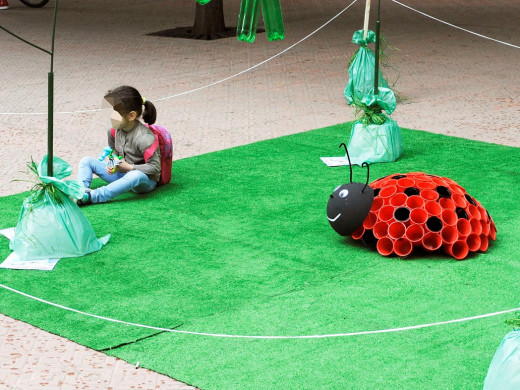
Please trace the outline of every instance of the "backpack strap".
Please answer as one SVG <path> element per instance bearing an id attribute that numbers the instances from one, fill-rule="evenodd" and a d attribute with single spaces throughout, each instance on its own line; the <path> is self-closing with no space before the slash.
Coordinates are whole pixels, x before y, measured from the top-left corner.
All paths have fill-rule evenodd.
<path id="1" fill-rule="evenodd" d="M 143 156 L 146 163 L 148 161 L 159 147 L 159 141 L 158 136 L 151 125 L 146 125 L 152 132 L 154 135 L 155 139 L 151 146 L 146 149 Z"/>

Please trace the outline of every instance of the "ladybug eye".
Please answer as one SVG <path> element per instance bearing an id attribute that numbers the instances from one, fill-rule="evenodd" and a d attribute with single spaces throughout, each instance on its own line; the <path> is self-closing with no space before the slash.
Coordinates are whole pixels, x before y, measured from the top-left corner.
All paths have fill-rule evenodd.
<path id="1" fill-rule="evenodd" d="M 346 198 L 348 195 L 349 191 L 346 189 L 343 190 L 339 192 L 339 197 L 342 198 Z"/>

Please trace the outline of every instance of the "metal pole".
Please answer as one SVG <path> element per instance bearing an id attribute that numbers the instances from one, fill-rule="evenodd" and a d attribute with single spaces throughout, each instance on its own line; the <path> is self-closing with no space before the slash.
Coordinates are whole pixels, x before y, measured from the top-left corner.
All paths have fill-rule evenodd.
<path id="1" fill-rule="evenodd" d="M 53 176 L 53 107 L 53 93 L 54 87 L 53 63 L 54 47 L 55 37 L 56 19 L 58 3 L 58 0 L 56 0 L 55 4 L 53 25 L 52 40 L 52 45 L 50 54 L 51 56 L 51 66 L 50 71 L 48 74 L 48 150 L 47 154 L 48 158 L 48 163 L 47 176 Z"/>
<path id="2" fill-rule="evenodd" d="M 48 75 L 48 153 L 47 151 L 48 159 L 48 169 L 47 176 L 53 176 L 53 72 L 49 72 Z"/>
<path id="3" fill-rule="evenodd" d="M 379 90 L 378 91 L 379 77 L 379 58 L 380 36 L 380 0 L 378 0 L 378 6 L 376 26 L 376 31 L 375 54 L 375 64 L 374 87 L 374 94 L 378 96 Z"/>

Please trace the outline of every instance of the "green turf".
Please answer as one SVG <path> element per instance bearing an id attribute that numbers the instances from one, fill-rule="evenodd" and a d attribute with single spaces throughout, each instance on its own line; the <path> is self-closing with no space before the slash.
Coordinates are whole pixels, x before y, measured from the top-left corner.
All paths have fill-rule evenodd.
<path id="1" fill-rule="evenodd" d="M 518 169 L 520 149 L 403 129 L 405 154 L 397 163 L 372 165 L 371 179 L 397 172 L 422 171 L 453 178 L 486 207 L 496 222 L 499 237 L 486 254 L 477 254 L 460 263 L 442 254 L 413 256 L 408 259 L 386 258 L 350 239 L 338 236 L 330 227 L 325 214 L 327 199 L 335 187 L 348 181 L 348 168 L 327 168 L 318 157 L 340 155 L 339 144 L 348 140 L 349 123 L 212 153 L 175 162 L 172 183 L 144 196 L 129 194 L 110 204 L 90 206 L 83 209 L 99 237 L 112 233 L 111 241 L 101 251 L 82 258 L 62 259 L 53 272 L 0 270 L 0 283 L 75 309 L 137 323 L 198 332 L 256 335 L 304 335 L 340 333 L 407 326 L 487 313 L 519 306 L 520 248 L 516 242 L 520 226 L 518 191 L 520 180 Z M 502 337 L 509 329 L 503 322 L 509 315 L 407 332 L 309 340 L 263 340 L 227 339 L 157 332 L 93 319 L 42 304 L 0 288 L 0 312 L 88 346 L 166 374 L 204 389 L 309 389 L 324 388 L 361 389 L 473 389 L 481 387 L 491 359 Z M 1 228 L 15 225 L 24 194 L 0 198 Z M 354 180 L 364 182 L 366 170 L 354 167 Z M 9 253 L 6 239 L 0 247 L 0 258 L 5 258 Z"/>

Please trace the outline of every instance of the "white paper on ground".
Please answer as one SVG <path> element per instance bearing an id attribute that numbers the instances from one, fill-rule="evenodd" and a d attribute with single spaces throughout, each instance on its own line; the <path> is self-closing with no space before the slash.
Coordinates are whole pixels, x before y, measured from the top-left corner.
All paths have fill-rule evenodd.
<path id="1" fill-rule="evenodd" d="M 13 269 L 38 270 L 52 270 L 60 259 L 50 259 L 36 260 L 28 261 L 20 260 L 16 253 L 13 252 L 0 264 L 0 268 Z M 10 240 L 14 239 L 15 235 L 15 227 L 0 230 L 0 234 L 4 236 Z"/>
<path id="2" fill-rule="evenodd" d="M 324 163 L 330 167 L 342 166 L 349 165 L 349 164 L 348 160 L 346 156 L 342 157 L 320 157 L 320 158 Z"/>

